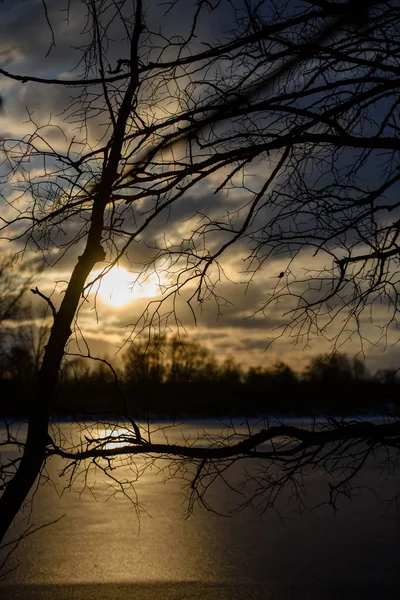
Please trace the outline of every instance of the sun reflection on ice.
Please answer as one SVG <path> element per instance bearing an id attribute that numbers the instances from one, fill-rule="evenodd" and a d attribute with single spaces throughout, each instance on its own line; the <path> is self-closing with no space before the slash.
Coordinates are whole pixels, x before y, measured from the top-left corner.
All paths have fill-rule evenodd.
<path id="1" fill-rule="evenodd" d="M 106 449 L 112 449 L 121 448 L 129 444 L 132 444 L 135 440 L 133 432 L 125 428 L 117 428 L 109 429 L 105 428 L 102 433 L 102 439 L 104 439 L 104 444 L 102 447 Z"/>

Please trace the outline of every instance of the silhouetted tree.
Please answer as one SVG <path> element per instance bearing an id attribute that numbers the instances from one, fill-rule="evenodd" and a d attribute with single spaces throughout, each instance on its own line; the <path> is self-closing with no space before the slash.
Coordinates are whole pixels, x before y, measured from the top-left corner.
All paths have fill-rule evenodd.
<path id="1" fill-rule="evenodd" d="M 0 263 L 0 377 L 10 378 L 32 379 L 38 371 L 48 330 L 47 326 L 43 324 L 34 324 L 36 317 L 32 308 L 26 300 L 26 294 L 33 279 L 39 271 L 30 263 L 22 266 L 8 254 Z"/>
<path id="2" fill-rule="evenodd" d="M 29 285 L 29 275 L 24 268 L 15 261 L 12 256 L 8 255 L 0 260 L 0 327 L 6 320 L 13 320 L 21 316 L 25 309 L 23 299 Z"/>
<path id="3" fill-rule="evenodd" d="M 150 340 L 145 340 L 132 345 L 124 358 L 124 377 L 134 385 L 136 383 L 162 383 L 166 376 L 166 362 L 165 357 L 167 350 L 165 337 L 161 336 Z"/>
<path id="4" fill-rule="evenodd" d="M 195 382 L 213 379 L 217 376 L 217 367 L 214 359 L 208 350 L 197 342 L 190 341 L 175 335 L 168 344 L 169 348 L 169 364 L 167 380 L 171 382 L 186 382 Z"/>
<path id="5" fill-rule="evenodd" d="M 332 420 L 324 431 L 283 425 L 250 430 L 244 440 L 229 438 L 203 446 L 156 444 L 132 419 L 118 446 L 88 439 L 72 449 L 49 437 L 49 420 L 68 342 L 73 332 L 79 337 L 79 306 L 85 304 L 93 267 L 100 261 L 106 272 L 132 249 L 134 261 L 141 261 L 140 279 L 155 271 L 166 279 L 162 297 L 149 305 L 136 321 L 133 336 L 150 326 L 150 339 L 180 322 L 175 310 L 181 294 L 193 311 L 213 299 L 219 307 L 224 301 L 214 287 L 224 272 L 219 262 L 232 245 L 242 247 L 249 278 L 268 261 L 279 260 L 279 273 L 267 293 L 261 313 L 284 297 L 293 303 L 282 328 L 305 343 L 312 334 L 324 334 L 329 321 L 342 314 L 340 336 L 359 331 L 362 308 L 386 301 L 388 327 L 398 311 L 399 207 L 397 154 L 400 148 L 398 117 L 400 9 L 397 0 L 366 0 L 354 10 L 354 2 L 289 2 L 232 4 L 215 1 L 193 3 L 192 22 L 181 34 L 152 25 L 143 0 L 134 1 L 132 10 L 113 1 L 81 0 L 87 17 L 76 77 L 44 78 L 30 73 L 16 74 L 1 68 L 0 75 L 10 81 L 53 87 L 65 91 L 65 126 L 60 144 L 52 144 L 51 121 L 43 129 L 29 112 L 31 129 L 23 139 L 4 136 L 0 144 L 5 159 L 0 181 L 5 185 L 19 187 L 19 195 L 8 197 L 15 216 L 1 222 L 2 234 L 42 253 L 47 262 L 54 265 L 64 253 L 75 259 L 68 284 L 51 298 L 36 290 L 52 314 L 53 322 L 32 400 L 27 437 L 20 458 L 2 465 L 2 495 L 0 499 L 0 540 L 5 534 L 46 462 L 52 455 L 68 461 L 106 461 L 103 470 L 111 469 L 114 456 L 143 454 L 187 460 L 196 467 L 192 482 L 193 499 L 200 499 L 221 465 L 247 458 L 264 459 L 266 471 L 259 484 L 272 503 L 276 490 L 291 482 L 305 465 L 323 464 L 328 471 L 341 456 L 353 457 L 350 474 L 379 446 L 400 448 L 400 422 L 343 424 Z M 213 201 L 207 210 L 196 212 L 193 199 L 210 179 L 217 193 L 241 185 L 243 196 L 230 195 L 221 208 Z M 209 16 L 222 7 L 229 32 L 218 41 L 203 38 L 201 27 L 203 11 Z M 154 229 L 163 230 L 168 219 L 181 218 L 194 217 L 191 228 L 154 243 Z M 344 468 L 343 478 L 331 493 L 332 500 L 351 480 Z M 227 363 L 223 372 L 238 382 L 238 368 Z M 270 465 L 287 466 L 279 475 L 270 474 Z M 34 159 L 43 169 L 27 171 L 27 164 Z M 339 374 L 351 378 L 343 358 Z M 316 265 L 304 271 L 304 256 Z M 160 379 L 154 352 L 152 372 Z M 168 10 L 179 11 L 179 2 L 173 2 Z"/>
<path id="6" fill-rule="evenodd" d="M 400 382 L 399 370 L 395 368 L 390 369 L 380 369 L 376 372 L 375 376 L 375 380 L 383 384 L 395 384 Z"/>
<path id="7" fill-rule="evenodd" d="M 274 365 L 269 371 L 270 377 L 273 383 L 291 385 L 296 384 L 298 380 L 297 379 L 296 375 L 291 367 L 282 361 L 277 361 Z"/>
<path id="8" fill-rule="evenodd" d="M 336 353 L 319 355 L 311 359 L 310 363 L 306 368 L 303 378 L 308 381 L 323 383 L 342 383 L 358 381 L 366 381 L 368 377 L 367 370 L 364 363 L 356 357 L 351 360 L 346 354 Z"/>
<path id="9" fill-rule="evenodd" d="M 220 379 L 226 383 L 228 383 L 231 385 L 237 385 L 241 383 L 242 379 L 242 369 L 235 361 L 232 357 L 229 357 L 224 360 L 222 364 L 221 369 Z"/>
<path id="10" fill-rule="evenodd" d="M 273 385 L 292 385 L 298 383 L 297 376 L 291 367 L 282 361 L 278 361 L 271 368 L 250 367 L 247 372 L 244 381 L 250 385 L 267 387 Z"/>
<path id="11" fill-rule="evenodd" d="M 306 380 L 321 383 L 325 383 L 350 382 L 353 378 L 351 364 L 349 358 L 345 355 L 337 353 L 330 355 L 320 355 L 312 359 L 308 367 L 307 368 L 304 376 Z"/>

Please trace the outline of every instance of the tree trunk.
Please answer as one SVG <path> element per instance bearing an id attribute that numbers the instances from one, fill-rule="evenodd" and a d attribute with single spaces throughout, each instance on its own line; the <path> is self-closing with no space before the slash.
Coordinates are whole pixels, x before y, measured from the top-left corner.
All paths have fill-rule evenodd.
<path id="1" fill-rule="evenodd" d="M 79 256 L 58 312 L 54 316 L 54 321 L 38 378 L 37 388 L 31 408 L 26 444 L 17 472 L 7 485 L 0 500 L 0 542 L 23 504 L 42 468 L 46 455 L 45 451 L 48 440 L 48 424 L 57 387 L 59 373 L 66 345 L 71 333 L 71 326 L 81 298 L 87 278 L 96 262 L 105 260 L 105 253 L 101 244 L 103 231 L 105 210 L 110 198 L 114 181 L 117 177 L 126 128 L 137 88 L 139 84 L 138 69 L 138 47 L 142 26 L 142 0 L 136 0 L 135 21 L 132 35 L 130 60 L 131 70 L 130 78 L 119 109 L 110 144 L 110 152 L 105 161 L 101 179 L 93 195 L 90 225 L 84 252 Z"/>
<path id="2" fill-rule="evenodd" d="M 37 389 L 31 406 L 27 438 L 22 458 L 17 472 L 8 483 L 0 500 L 0 542 L 5 534 L 21 507 L 42 468 L 45 458 L 45 451 L 48 440 L 48 425 L 54 397 L 57 389 L 59 372 L 64 353 L 65 346 L 71 333 L 71 324 L 76 312 L 86 279 L 96 262 L 104 259 L 105 255 L 99 241 L 101 236 L 103 223 L 104 203 L 97 202 L 93 209 L 91 225 L 84 254 L 79 258 L 73 272 L 60 308 L 56 314 L 48 343 L 46 347 L 42 365 L 38 375 Z"/>

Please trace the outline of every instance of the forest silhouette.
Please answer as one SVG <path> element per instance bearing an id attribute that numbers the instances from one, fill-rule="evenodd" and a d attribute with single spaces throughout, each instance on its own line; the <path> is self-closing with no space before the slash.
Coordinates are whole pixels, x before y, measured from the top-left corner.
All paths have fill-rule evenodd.
<path id="1" fill-rule="evenodd" d="M 70 357 L 65 363 L 60 378 L 57 396 L 52 411 L 54 416 L 75 416 L 81 414 L 127 414 L 137 417 L 158 416 L 162 417 L 253 416 L 273 414 L 305 415 L 330 414 L 352 414 L 359 411 L 375 411 L 396 413 L 399 407 L 398 397 L 399 379 L 395 369 L 382 369 L 371 375 L 361 359 L 337 352 L 317 355 L 311 359 L 302 371 L 296 372 L 282 360 L 268 366 L 243 367 L 231 356 L 219 362 L 213 353 L 200 343 L 185 336 L 164 335 L 153 339 L 144 339 L 133 344 L 121 356 L 118 368 L 114 369 L 108 360 L 86 360 L 81 357 Z M 11 338 L 4 334 L 0 350 L 0 414 L 4 417 L 25 417 L 29 410 L 29 391 L 34 384 L 40 356 L 32 326 L 22 326 L 15 329 Z M 42 342 L 46 332 L 41 330 L 39 334 Z"/>

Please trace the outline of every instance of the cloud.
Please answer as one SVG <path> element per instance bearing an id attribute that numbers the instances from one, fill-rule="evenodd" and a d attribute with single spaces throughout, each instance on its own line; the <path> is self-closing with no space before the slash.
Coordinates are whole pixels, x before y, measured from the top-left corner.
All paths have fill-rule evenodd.
<path id="1" fill-rule="evenodd" d="M 287 311 L 292 310 L 305 290 L 309 302 L 317 300 L 329 282 L 318 288 L 297 280 L 307 278 L 312 268 L 315 272 L 332 267 L 332 256 L 303 251 L 291 262 L 297 247 L 294 243 L 280 248 L 279 255 L 272 253 L 256 274 L 250 260 L 245 261 L 258 247 L 261 263 L 269 251 L 269 237 L 280 229 L 290 235 L 299 208 L 301 215 L 294 233 L 321 232 L 321 226 L 314 228 L 318 215 L 313 214 L 314 203 L 295 196 L 298 190 L 293 187 L 287 197 L 271 197 L 269 189 L 262 201 L 263 205 L 251 226 L 256 239 L 240 238 L 220 259 L 223 272 L 212 268 L 214 279 L 222 278 L 215 292 L 220 298 L 193 304 L 196 312 L 197 328 L 187 301 L 197 282 L 189 282 L 186 290 L 176 297 L 175 308 L 171 299 L 165 302 L 165 311 L 177 310 L 177 321 L 173 317 L 165 324 L 173 330 L 178 322 L 195 338 L 208 346 L 222 359 L 231 355 L 243 365 L 285 360 L 296 367 L 306 362 L 313 352 L 329 351 L 336 335 L 341 332 L 346 342 L 340 349 L 353 353 L 359 350 L 360 342 L 351 327 L 358 326 L 363 339 L 376 339 L 387 316 L 385 307 L 376 306 L 372 323 L 370 314 L 364 313 L 359 321 L 346 321 L 346 309 L 325 332 L 326 338 L 317 335 L 316 327 L 290 329 L 270 347 L 267 342 L 291 321 Z M 193 236 L 201 249 L 202 233 L 206 227 L 207 239 L 203 254 L 212 253 L 239 231 L 251 200 L 270 174 L 273 163 L 263 160 L 252 163 L 246 173 L 238 172 L 229 184 L 229 191 L 214 193 L 229 171 L 227 167 L 191 188 L 167 211 L 154 220 L 143 235 L 129 249 L 126 264 L 136 272 L 156 254 L 155 247 L 186 245 Z M 63 11 L 67 4 L 64 0 L 55 0 L 47 5 L 56 43 L 46 58 L 53 38 L 40 0 L 23 3 L 7 0 L 1 6 L 0 49 L 4 54 L 4 67 L 15 73 L 67 79 L 76 75 L 74 69 L 81 55 L 75 46 L 87 44 L 89 37 L 81 32 L 85 9 L 82 3 L 73 0 L 68 14 Z M 24 137 L 40 126 L 39 134 L 48 141 L 35 138 L 36 148 L 68 154 L 70 140 L 85 141 L 85 148 L 96 147 L 105 130 L 106 116 L 101 104 L 98 114 L 81 128 L 83 113 L 75 112 L 77 98 L 85 98 L 83 89 L 14 82 L 1 78 L 0 91 L 5 97 L 5 115 L 0 117 L 2 136 Z M 83 337 L 90 343 L 95 353 L 113 353 L 129 335 L 133 325 L 147 307 L 148 299 L 137 299 L 118 309 L 113 309 L 99 299 L 83 300 L 79 321 Z M 88 217 L 87 213 L 78 215 L 69 223 L 62 223 L 51 232 L 42 228 L 31 241 L 30 250 L 50 241 L 50 249 L 45 251 L 46 261 L 55 266 L 41 275 L 38 285 L 59 306 L 72 269 L 82 251 L 82 239 L 68 249 L 70 242 L 84 233 Z M 173 113 L 177 105 L 176 83 L 169 89 L 157 78 L 147 82 L 142 96 L 143 114 L 160 116 L 161 111 Z M 196 3 L 179 2 L 161 18 L 165 41 L 177 33 L 177 16 L 182 37 L 189 35 L 191 18 Z M 211 19 L 204 17 L 191 51 L 204 48 L 203 43 L 229 29 L 231 17 L 220 8 Z M 139 201 L 120 215 L 120 230 L 133 231 L 143 222 L 159 200 L 156 196 Z M 332 178 L 331 163 L 324 161 L 330 151 L 327 147 L 325 159 L 308 167 L 300 175 L 324 188 Z M 56 178 L 50 171 L 61 166 L 50 159 L 45 169 L 39 156 L 23 163 L 28 173 L 37 179 L 43 175 L 51 182 Z M 110 45 L 109 63 L 114 65 L 125 55 L 124 34 L 116 27 Z M 32 197 L 29 192 L 12 207 L 1 204 L 1 216 L 7 220 L 31 207 Z M 395 363 L 398 358 L 397 350 L 389 349 L 387 359 L 372 345 L 367 346 L 371 364 Z M 147 26 L 154 31 L 159 27 L 161 10 L 152 3 L 147 12 Z M 105 244 L 108 260 L 112 260 L 128 236 L 122 235 Z M 158 46 L 146 50 L 152 58 L 156 53 L 165 61 L 178 47 L 166 50 Z M 274 222 L 277 206 L 282 207 L 292 203 L 286 219 Z M 356 155 L 353 151 L 337 160 L 336 168 L 350 165 Z M 374 170 L 363 169 L 359 174 L 365 176 L 364 185 L 376 184 Z M 94 159 L 80 181 L 98 172 L 99 164 Z M 329 322 L 330 315 L 321 313 L 316 319 L 320 328 Z M 389 329 L 389 343 L 395 343 L 397 327 L 392 323 Z M 7 189 L 3 191 L 9 202 L 17 199 L 18 192 Z M 272 295 L 281 290 L 280 302 L 266 306 Z M 147 105 L 151 92 L 159 99 L 159 106 Z M 42 195 L 40 200 L 55 206 L 55 198 Z M 157 264 L 162 284 L 167 284 L 167 276 Z M 331 309 L 338 309 L 341 299 L 331 300 Z M 89 76 L 98 74 L 87 63 Z M 78 336 L 71 340 L 71 347 L 81 341 Z M 307 333 L 311 334 L 311 348 L 307 347 Z M 18 236 L 22 230 L 19 222 L 14 231 Z M 350 232 L 346 241 L 351 244 L 355 238 Z M 13 244 L 22 250 L 24 239 Z M 182 73 L 182 87 L 187 83 L 186 74 Z M 9 183 L 18 183 L 15 175 Z M 203 71 L 196 74 L 200 82 Z M 206 224 L 217 221 L 219 226 Z"/>
<path id="2" fill-rule="evenodd" d="M 82 18 L 85 10 L 82 3 L 72 0 L 69 13 L 65 10 L 67 6 L 64 0 L 53 0 L 47 5 L 49 22 L 48 21 L 41 0 L 33 0 L 25 3 L 9 0 L 2 3 L 2 13 L 0 45 L 3 55 L 8 56 L 8 62 L 19 67 L 35 68 L 35 76 L 49 76 L 49 73 L 58 73 L 71 63 L 71 57 L 77 58 L 76 42 L 82 34 Z M 52 44 L 52 30 L 53 29 L 56 44 L 49 50 Z M 82 35 L 81 39 L 83 44 L 85 38 Z"/>

